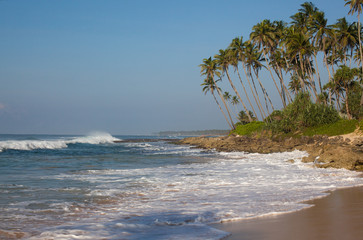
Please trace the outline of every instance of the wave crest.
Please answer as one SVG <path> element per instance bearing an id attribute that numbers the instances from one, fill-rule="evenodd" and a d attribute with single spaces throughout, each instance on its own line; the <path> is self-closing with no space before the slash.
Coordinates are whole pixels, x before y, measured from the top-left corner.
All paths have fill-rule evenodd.
<path id="1" fill-rule="evenodd" d="M 12 140 L 0 141 L 0 152 L 7 150 L 25 150 L 46 149 L 58 149 L 67 148 L 69 144 L 103 144 L 112 143 L 120 139 L 113 137 L 111 134 L 102 132 L 94 132 L 86 136 L 78 137 L 69 139 L 47 140 Z"/>

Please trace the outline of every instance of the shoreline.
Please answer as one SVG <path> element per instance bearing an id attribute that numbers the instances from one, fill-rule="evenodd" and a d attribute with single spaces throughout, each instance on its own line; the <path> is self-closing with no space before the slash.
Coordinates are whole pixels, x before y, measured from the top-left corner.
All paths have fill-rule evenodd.
<path id="1" fill-rule="evenodd" d="M 339 189 L 332 191 L 328 191 L 329 195 L 324 197 L 303 202 L 314 206 L 294 212 L 236 221 L 212 224 L 210 226 L 231 234 L 222 240 L 252 240 L 263 239 L 276 240 L 293 239 L 297 240 L 314 239 L 324 240 L 325 239 L 339 239 L 352 240 L 359 239 L 363 234 L 362 220 L 363 218 L 363 186 Z"/>
<path id="2" fill-rule="evenodd" d="M 222 239 L 224 240 L 258 240 L 262 239 L 277 240 L 293 239 L 298 240 L 312 239 L 327 240 L 338 240 L 342 239 L 349 240 L 355 240 L 363 236 L 363 186 L 357 186 L 327 191 L 328 195 L 320 198 L 302 202 L 313 206 L 293 212 L 284 213 L 228 222 L 211 224 L 210 226 L 231 234 Z M 229 136 L 209 138 L 201 137 L 186 138 L 178 142 L 178 144 L 184 144 L 204 149 L 228 152 L 239 151 L 239 152 L 260 153 L 288 152 L 295 150 L 305 151 L 310 155 L 303 158 L 302 162 L 312 162 L 316 167 L 323 168 L 344 168 L 350 170 L 361 172 L 363 171 L 363 139 L 362 135 L 350 134 L 351 135 L 331 137 L 323 136 L 303 137 L 299 139 L 293 138 L 275 140 L 244 136 Z"/>
<path id="3" fill-rule="evenodd" d="M 183 139 L 177 142 L 177 144 L 190 145 L 199 148 L 210 150 L 215 150 L 219 152 L 236 152 L 259 153 L 266 154 L 280 152 L 290 152 L 295 150 L 306 151 L 309 155 L 308 157 L 304 157 L 302 161 L 307 163 L 309 162 L 314 163 L 315 167 L 326 168 L 343 168 L 356 171 L 363 171 L 363 137 L 359 135 L 349 138 L 342 136 L 331 137 L 318 135 L 310 137 L 304 136 L 300 138 L 272 139 L 268 138 L 244 136 L 205 137 L 191 137 Z"/>

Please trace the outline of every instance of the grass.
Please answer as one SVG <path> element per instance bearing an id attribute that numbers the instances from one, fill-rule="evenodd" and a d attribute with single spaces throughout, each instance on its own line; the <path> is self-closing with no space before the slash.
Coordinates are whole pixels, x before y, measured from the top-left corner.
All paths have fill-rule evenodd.
<path id="1" fill-rule="evenodd" d="M 257 122 L 252 122 L 244 125 L 240 125 L 236 126 L 236 129 L 232 131 L 233 134 L 244 135 L 251 135 L 256 132 L 263 130 L 264 126 L 265 128 L 265 124 L 264 122 L 260 122 L 256 121 Z"/>
<path id="2" fill-rule="evenodd" d="M 360 125 L 361 130 L 363 125 L 363 124 L 362 120 L 360 123 L 356 120 L 341 120 L 339 121 L 331 124 L 327 124 L 319 126 L 313 127 L 308 128 L 303 131 L 303 135 L 307 136 L 320 135 L 336 136 L 337 135 L 347 134 L 353 132 L 357 128 L 358 122 Z"/>
<path id="3" fill-rule="evenodd" d="M 284 133 L 277 134 L 275 133 L 276 136 L 285 137 L 297 137 L 304 136 L 323 135 L 334 136 L 351 133 L 359 126 L 362 131 L 363 129 L 363 120 L 360 121 L 356 120 L 341 120 L 334 123 L 321 125 L 319 126 L 306 128 L 301 132 L 297 134 L 296 133 L 282 134 Z M 266 124 L 263 122 L 253 122 L 243 125 L 237 125 L 235 130 L 231 132 L 232 134 L 243 135 L 251 136 L 252 134 L 262 132 L 265 128 Z"/>

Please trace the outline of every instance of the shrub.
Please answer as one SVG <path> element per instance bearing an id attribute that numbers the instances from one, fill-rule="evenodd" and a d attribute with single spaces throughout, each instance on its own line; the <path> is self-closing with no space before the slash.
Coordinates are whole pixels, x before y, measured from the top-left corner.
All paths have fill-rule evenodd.
<path id="1" fill-rule="evenodd" d="M 265 126 L 266 124 L 263 122 L 256 121 L 244 125 L 240 125 L 236 126 L 236 129 L 232 131 L 232 133 L 240 135 L 250 135 L 255 132 L 262 130 Z"/>
<path id="2" fill-rule="evenodd" d="M 306 93 L 301 93 L 296 96 L 295 101 L 290 104 L 282 111 L 278 112 L 276 111 L 272 114 L 266 120 L 267 124 L 267 128 L 273 131 L 274 133 L 279 132 L 287 133 L 299 131 L 303 130 L 304 128 L 337 122 L 340 118 L 338 113 L 333 107 L 322 104 L 313 103 L 310 98 L 310 95 Z"/>

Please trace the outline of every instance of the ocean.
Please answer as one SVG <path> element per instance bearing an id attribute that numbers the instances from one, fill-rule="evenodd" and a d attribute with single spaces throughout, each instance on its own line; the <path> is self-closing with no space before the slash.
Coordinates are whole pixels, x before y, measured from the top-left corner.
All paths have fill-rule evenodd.
<path id="1" fill-rule="evenodd" d="M 159 137 L 147 136 L 112 136 L 107 133 L 94 133 L 87 136 L 35 135 L 0 135 L 0 239 L 131 239 L 220 239 L 230 234 L 211 227 L 212 223 L 245 219 L 297 211 L 310 206 L 301 202 L 328 195 L 326 191 L 341 188 L 363 185 L 363 179 L 359 173 L 345 170 L 315 168 L 312 164 L 302 163 L 300 159 L 308 154 L 298 151 L 268 154 L 251 154 L 240 152 L 227 153 L 198 149 L 187 146 L 175 145 L 166 140 L 154 141 Z"/>

